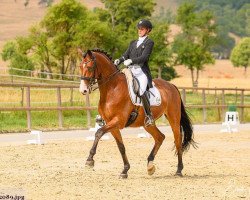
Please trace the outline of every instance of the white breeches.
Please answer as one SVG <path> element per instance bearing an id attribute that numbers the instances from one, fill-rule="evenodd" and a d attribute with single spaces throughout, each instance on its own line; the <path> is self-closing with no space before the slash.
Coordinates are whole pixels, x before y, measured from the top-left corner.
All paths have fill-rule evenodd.
<path id="1" fill-rule="evenodd" d="M 145 92 L 147 87 L 148 81 L 147 77 L 144 73 L 140 67 L 136 68 L 132 66 L 129 66 L 130 69 L 132 73 L 139 81 L 140 86 L 140 90 L 139 92 L 140 96 Z"/>

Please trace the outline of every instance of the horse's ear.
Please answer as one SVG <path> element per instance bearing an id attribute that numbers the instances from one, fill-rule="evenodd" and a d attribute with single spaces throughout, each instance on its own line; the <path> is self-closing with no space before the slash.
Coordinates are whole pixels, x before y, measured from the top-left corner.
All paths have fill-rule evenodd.
<path id="1" fill-rule="evenodd" d="M 92 59 L 93 57 L 93 55 L 91 50 L 87 50 L 86 56 L 87 55 L 89 55 Z"/>
<path id="2" fill-rule="evenodd" d="M 77 50 L 79 57 L 82 57 L 80 58 L 84 57 L 84 52 L 79 48 L 77 48 Z"/>

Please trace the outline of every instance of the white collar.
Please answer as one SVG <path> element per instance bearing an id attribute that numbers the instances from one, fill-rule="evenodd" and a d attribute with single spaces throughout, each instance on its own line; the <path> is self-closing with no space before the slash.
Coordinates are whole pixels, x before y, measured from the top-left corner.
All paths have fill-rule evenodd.
<path id="1" fill-rule="evenodd" d="M 141 41 L 145 41 L 143 40 L 148 36 L 146 35 L 142 37 L 139 37 L 138 41 L 143 42 Z"/>

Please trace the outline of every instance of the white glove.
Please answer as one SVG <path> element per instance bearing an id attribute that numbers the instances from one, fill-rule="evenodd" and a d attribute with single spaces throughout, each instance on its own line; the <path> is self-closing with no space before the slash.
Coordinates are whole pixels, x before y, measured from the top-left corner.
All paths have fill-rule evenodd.
<path id="1" fill-rule="evenodd" d="M 124 61 L 124 65 L 127 66 L 131 65 L 132 64 L 132 60 L 130 59 L 128 59 Z"/>
<path id="2" fill-rule="evenodd" d="M 114 60 L 114 63 L 116 66 L 120 64 L 120 60 L 119 59 L 115 59 L 117 60 Z"/>

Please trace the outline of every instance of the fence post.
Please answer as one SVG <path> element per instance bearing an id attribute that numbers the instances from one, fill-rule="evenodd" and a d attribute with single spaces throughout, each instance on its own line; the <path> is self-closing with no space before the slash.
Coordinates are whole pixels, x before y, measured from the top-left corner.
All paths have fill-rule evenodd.
<path id="1" fill-rule="evenodd" d="M 27 127 L 30 131 L 31 127 L 31 117 L 30 102 L 30 89 L 29 85 L 26 89 L 26 97 L 27 111 L 26 110 L 27 116 Z"/>
<path id="2" fill-rule="evenodd" d="M 183 89 L 182 92 L 182 100 L 185 107 L 186 104 L 186 89 Z"/>
<path id="3" fill-rule="evenodd" d="M 73 88 L 71 86 L 70 91 L 70 105 L 73 106 Z"/>
<path id="4" fill-rule="evenodd" d="M 222 106 L 223 104 L 222 109 L 222 113 L 221 111 L 222 117 L 220 118 L 224 119 L 225 111 L 224 107 L 225 103 L 225 95 L 224 97 L 225 93 L 224 95 L 225 92 L 223 88 L 222 93 Z"/>
<path id="5" fill-rule="evenodd" d="M 241 106 L 240 115 L 240 119 L 243 123 L 244 119 L 244 90 L 241 90 Z"/>
<path id="6" fill-rule="evenodd" d="M 21 97 L 21 105 L 23 108 L 24 102 L 24 89 L 25 88 L 21 87 L 21 94 L 22 92 Z"/>
<path id="7" fill-rule="evenodd" d="M 207 120 L 206 105 L 206 100 L 205 89 L 202 89 L 202 95 L 203 109 L 203 122 L 204 124 Z"/>
<path id="8" fill-rule="evenodd" d="M 63 126 L 63 117 L 61 108 L 59 108 L 60 107 L 62 106 L 61 99 L 61 89 L 59 86 L 57 89 L 57 94 L 58 104 L 58 116 L 59 124 L 59 128 L 62 128 Z"/>
<path id="9" fill-rule="evenodd" d="M 88 108 L 86 112 L 87 112 L 87 126 L 90 127 L 91 127 L 91 112 Z M 89 107 L 90 107 L 89 92 L 87 92 L 86 97 L 86 106 Z"/>

